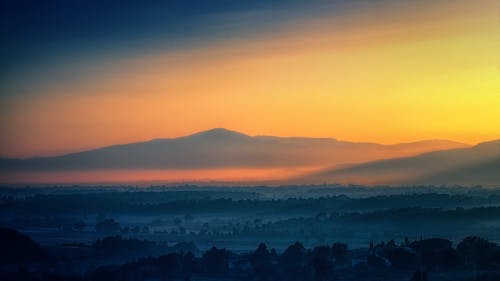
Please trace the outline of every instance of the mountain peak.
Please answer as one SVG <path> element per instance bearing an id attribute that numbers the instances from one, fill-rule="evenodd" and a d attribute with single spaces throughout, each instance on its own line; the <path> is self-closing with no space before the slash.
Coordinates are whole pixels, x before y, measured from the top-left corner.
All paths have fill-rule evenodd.
<path id="1" fill-rule="evenodd" d="M 212 139 L 233 138 L 247 138 L 251 137 L 247 135 L 236 131 L 229 130 L 225 128 L 214 128 L 209 130 L 203 131 L 187 136 L 188 137 L 192 138 L 193 137 L 199 137 Z"/>

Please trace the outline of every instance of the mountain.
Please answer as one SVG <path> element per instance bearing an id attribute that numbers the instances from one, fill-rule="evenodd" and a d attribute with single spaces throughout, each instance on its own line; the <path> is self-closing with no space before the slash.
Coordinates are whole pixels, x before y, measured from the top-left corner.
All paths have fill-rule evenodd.
<path id="1" fill-rule="evenodd" d="M 45 157 L 22 159 L 0 159 L 0 171 L 6 172 L 17 171 L 69 171 L 119 169 L 194 169 L 217 168 L 276 168 L 299 167 L 321 167 L 357 163 L 381 159 L 406 156 L 438 149 L 449 149 L 466 146 L 464 144 L 448 141 L 435 140 L 395 145 L 383 145 L 372 143 L 360 143 L 341 141 L 329 138 L 306 138 L 292 137 L 250 136 L 221 128 L 217 128 L 183 137 L 168 139 L 156 139 L 151 141 L 111 146 L 92 150 L 52 157 Z"/>
<path id="2" fill-rule="evenodd" d="M 479 144 L 473 147 L 425 153 L 417 156 L 375 161 L 336 169 L 330 169 L 303 177 L 299 181 L 308 182 L 325 182 L 371 184 L 422 184 L 473 185 L 500 186 L 500 140 L 496 140 Z"/>

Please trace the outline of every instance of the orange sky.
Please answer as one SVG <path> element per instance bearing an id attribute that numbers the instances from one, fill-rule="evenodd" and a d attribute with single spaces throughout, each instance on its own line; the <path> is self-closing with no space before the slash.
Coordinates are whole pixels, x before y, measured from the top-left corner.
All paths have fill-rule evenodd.
<path id="1" fill-rule="evenodd" d="M 265 169 L 259 168 L 249 168 L 245 169 L 239 168 L 226 168 L 222 169 L 173 170 L 114 170 L 92 171 L 25 172 L 2 174 L 0 172 L 0 182 L 12 184 L 108 184 L 125 183 L 144 184 L 148 185 L 153 182 L 162 183 L 197 183 L 214 181 L 221 182 L 233 182 L 237 181 L 246 182 L 282 180 L 292 176 L 304 175 L 319 170 L 312 168 L 269 168 Z"/>
<path id="2" fill-rule="evenodd" d="M 3 96 L 0 105 L 0 156 L 27 157 L 37 155 L 50 155 L 113 144 L 184 135 L 215 127 L 224 127 L 252 135 L 261 134 L 287 136 L 333 137 L 346 140 L 391 143 L 428 139 L 450 139 L 471 144 L 500 137 L 500 32 L 497 2 L 484 0 L 439 2 L 440 6 L 399 8 L 397 14 L 391 9 L 332 18 L 328 17 L 294 22 L 278 34 L 224 39 L 188 49 L 151 52 L 113 59 L 105 62 L 96 61 L 91 73 L 70 81 L 55 81 L 34 86 L 30 95 Z"/>

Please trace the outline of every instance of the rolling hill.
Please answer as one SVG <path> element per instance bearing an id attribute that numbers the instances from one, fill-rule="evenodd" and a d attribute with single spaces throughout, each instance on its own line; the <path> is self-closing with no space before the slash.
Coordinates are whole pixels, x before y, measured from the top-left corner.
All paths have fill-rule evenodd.
<path id="1" fill-rule="evenodd" d="M 298 181 L 305 182 L 325 182 L 367 184 L 421 184 L 474 185 L 500 186 L 500 140 L 496 140 L 479 144 L 473 147 L 431 152 L 415 156 L 375 161 L 341 168 L 329 169 L 303 177 Z"/>
<path id="2" fill-rule="evenodd" d="M 157 139 L 145 142 L 117 145 L 86 151 L 51 157 L 45 157 L 22 159 L 0 159 L 0 171 L 4 172 L 21 171 L 67 171 L 121 169 L 193 169 L 216 168 L 271 168 L 302 167 L 322 167 L 351 164 L 383 159 L 413 155 L 429 151 L 467 147 L 464 144 L 445 140 L 434 140 L 392 145 L 384 145 L 372 143 L 361 143 L 342 141 L 329 138 L 311 138 L 260 136 L 250 136 L 221 128 L 217 128 L 183 137 L 168 139 Z"/>

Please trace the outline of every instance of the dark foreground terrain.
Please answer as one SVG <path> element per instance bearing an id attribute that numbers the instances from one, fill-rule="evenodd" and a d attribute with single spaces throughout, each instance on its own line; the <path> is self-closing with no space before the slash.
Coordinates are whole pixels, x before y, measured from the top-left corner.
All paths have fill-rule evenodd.
<path id="1" fill-rule="evenodd" d="M 137 188 L 131 187 L 54 187 L 32 188 L 8 187 L 0 188 L 0 280 L 389 280 L 500 280 L 500 192 L 495 189 L 427 186 L 398 187 L 323 186 L 261 187 L 198 187 L 194 186 Z"/>
<path id="2" fill-rule="evenodd" d="M 81 244 L 65 246 L 81 249 L 81 255 L 71 257 L 67 254 L 53 252 L 38 245 L 27 236 L 9 228 L 0 228 L 0 243 L 2 247 L 0 275 L 0 280 L 413 280 L 500 280 L 500 248 L 497 244 L 478 237 L 466 237 L 455 248 L 450 240 L 441 238 L 432 238 L 413 241 L 406 239 L 399 244 L 392 240 L 375 244 L 371 241 L 368 248 L 354 249 L 350 250 L 346 244 L 336 243 L 307 249 L 299 242 L 295 242 L 279 253 L 274 248 L 270 249 L 263 242 L 254 251 L 239 254 L 226 249 L 213 247 L 197 256 L 191 251 L 197 248 L 193 245 L 176 245 L 172 247 L 145 240 L 125 239 L 120 236 L 112 236 L 101 239 L 90 245 Z M 133 251 L 141 251 L 150 248 L 162 249 L 164 254 L 139 258 L 129 262 L 97 266 L 91 265 L 85 270 L 81 268 L 84 260 L 112 260 L 124 255 L 133 255 Z"/>

